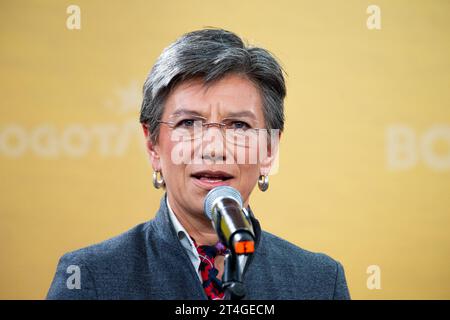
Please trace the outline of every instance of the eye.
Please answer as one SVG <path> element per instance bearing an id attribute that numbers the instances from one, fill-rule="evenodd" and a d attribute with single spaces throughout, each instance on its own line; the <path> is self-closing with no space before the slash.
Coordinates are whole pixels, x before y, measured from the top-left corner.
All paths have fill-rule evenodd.
<path id="1" fill-rule="evenodd" d="M 176 127 L 182 127 L 184 128 L 193 127 L 196 121 L 200 121 L 199 120 L 191 119 L 184 119 L 178 122 L 177 121 Z"/>
<path id="2" fill-rule="evenodd" d="M 246 122 L 240 121 L 233 121 L 232 124 L 232 128 L 235 129 L 241 129 L 245 130 L 250 128 L 250 127 Z"/>

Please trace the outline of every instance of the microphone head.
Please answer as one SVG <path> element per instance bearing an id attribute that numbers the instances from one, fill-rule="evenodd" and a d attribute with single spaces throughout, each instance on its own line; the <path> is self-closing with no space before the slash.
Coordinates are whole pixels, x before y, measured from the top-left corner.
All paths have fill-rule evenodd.
<path id="1" fill-rule="evenodd" d="M 217 201 L 223 198 L 233 199 L 239 204 L 242 209 L 243 205 L 243 201 L 241 196 L 238 190 L 229 186 L 219 186 L 209 191 L 205 198 L 204 203 L 204 212 L 207 217 L 212 220 L 212 212 L 215 205 Z"/>

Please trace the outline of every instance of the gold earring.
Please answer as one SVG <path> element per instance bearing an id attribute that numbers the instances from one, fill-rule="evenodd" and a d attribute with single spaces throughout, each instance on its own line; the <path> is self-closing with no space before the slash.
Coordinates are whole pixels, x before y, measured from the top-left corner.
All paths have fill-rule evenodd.
<path id="1" fill-rule="evenodd" d="M 153 184 L 156 189 L 164 188 L 165 186 L 165 182 L 162 174 L 161 171 L 154 171 L 153 174 Z M 158 173 L 160 177 L 158 179 Z"/>
<path id="2" fill-rule="evenodd" d="M 258 186 L 260 190 L 264 192 L 268 189 L 269 185 L 269 180 L 268 175 L 260 175 L 258 181 Z"/>

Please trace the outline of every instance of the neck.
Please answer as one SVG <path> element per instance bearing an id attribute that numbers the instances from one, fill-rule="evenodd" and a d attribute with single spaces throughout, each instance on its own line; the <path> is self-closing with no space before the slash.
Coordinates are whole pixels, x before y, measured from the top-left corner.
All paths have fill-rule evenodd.
<path id="1" fill-rule="evenodd" d="M 169 204 L 174 214 L 180 223 L 185 229 L 191 237 L 195 239 L 197 245 L 215 245 L 219 241 L 218 236 L 212 225 L 211 221 L 201 213 L 192 213 L 186 210 L 176 202 L 167 194 Z"/>

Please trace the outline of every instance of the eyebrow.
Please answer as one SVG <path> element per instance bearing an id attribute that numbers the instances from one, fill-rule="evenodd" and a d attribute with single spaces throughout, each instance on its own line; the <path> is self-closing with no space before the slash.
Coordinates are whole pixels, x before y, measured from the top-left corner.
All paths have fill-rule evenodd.
<path id="1" fill-rule="evenodd" d="M 253 112 L 246 110 L 245 111 L 233 112 L 228 113 L 227 117 L 225 118 L 234 117 L 248 117 L 253 119 L 256 120 L 256 117 Z"/>
<path id="2" fill-rule="evenodd" d="M 202 114 L 194 110 L 191 110 L 182 108 L 177 110 L 169 117 L 174 117 L 182 115 L 193 115 L 201 117 L 203 117 Z"/>
<path id="3" fill-rule="evenodd" d="M 248 117 L 252 119 L 256 120 L 256 117 L 253 112 L 246 110 L 242 111 L 234 112 L 229 112 L 226 116 L 225 118 L 242 117 Z M 177 110 L 169 117 L 174 117 L 182 115 L 193 115 L 205 118 L 202 114 L 194 110 L 184 109 L 186 108 L 181 108 Z"/>

